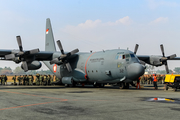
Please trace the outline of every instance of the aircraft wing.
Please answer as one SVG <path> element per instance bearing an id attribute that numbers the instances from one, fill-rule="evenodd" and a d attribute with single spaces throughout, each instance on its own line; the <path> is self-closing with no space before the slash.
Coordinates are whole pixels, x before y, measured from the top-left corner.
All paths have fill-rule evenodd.
<path id="1" fill-rule="evenodd" d="M 6 55 L 11 54 L 12 50 L 0 50 L 0 57 L 4 57 Z"/>
<path id="2" fill-rule="evenodd" d="M 168 60 L 180 60 L 180 57 L 176 57 L 175 53 L 174 55 L 168 56 L 166 56 L 162 57 L 164 56 L 154 55 L 137 55 L 137 56 L 139 60 L 151 65 L 156 66 L 160 66 L 165 64 L 166 65 Z"/>
<path id="3" fill-rule="evenodd" d="M 180 57 L 174 57 L 176 58 L 172 58 L 171 60 L 180 60 Z"/>
<path id="4" fill-rule="evenodd" d="M 28 56 L 31 57 L 35 57 L 35 60 L 42 61 L 52 60 L 52 56 L 54 52 L 42 51 L 39 52 Z M 5 57 L 5 55 L 8 55 L 13 53 L 13 50 L 6 50 L 0 49 L 0 54 L 1 60 L 6 60 Z"/>
<path id="5" fill-rule="evenodd" d="M 150 56 L 146 55 L 137 55 L 138 59 L 144 61 L 144 62 L 148 60 L 149 60 Z"/>

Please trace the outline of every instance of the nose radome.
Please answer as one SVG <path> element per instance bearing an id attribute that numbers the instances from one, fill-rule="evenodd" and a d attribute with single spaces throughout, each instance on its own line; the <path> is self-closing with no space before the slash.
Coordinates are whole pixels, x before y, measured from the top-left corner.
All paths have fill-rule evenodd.
<path id="1" fill-rule="evenodd" d="M 145 71 L 145 67 L 138 63 L 134 63 L 130 64 L 127 68 L 127 78 L 129 79 L 133 79 L 131 80 L 136 79 L 140 76 L 143 75 Z"/>

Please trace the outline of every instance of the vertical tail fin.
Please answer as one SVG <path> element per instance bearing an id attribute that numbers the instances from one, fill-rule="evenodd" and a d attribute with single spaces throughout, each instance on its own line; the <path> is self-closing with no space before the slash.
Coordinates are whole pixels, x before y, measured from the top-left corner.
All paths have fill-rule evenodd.
<path id="1" fill-rule="evenodd" d="M 45 51 L 56 51 L 56 49 L 54 39 L 53 33 L 50 20 L 48 17 L 46 20 L 46 30 L 45 43 Z"/>

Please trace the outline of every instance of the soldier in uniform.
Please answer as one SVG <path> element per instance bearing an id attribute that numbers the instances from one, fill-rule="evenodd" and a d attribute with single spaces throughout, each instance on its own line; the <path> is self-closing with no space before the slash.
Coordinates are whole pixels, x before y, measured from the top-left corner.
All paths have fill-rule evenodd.
<path id="1" fill-rule="evenodd" d="M 2 86 L 2 74 L 0 77 L 1 84 Z"/>
<path id="2" fill-rule="evenodd" d="M 144 84 L 145 80 L 145 78 L 143 74 L 140 78 L 141 83 Z"/>
<path id="3" fill-rule="evenodd" d="M 36 85 L 39 85 L 40 83 L 40 75 L 38 74 L 36 74 Z"/>
<path id="4" fill-rule="evenodd" d="M 44 75 L 43 78 L 43 85 L 47 85 L 47 75 Z"/>
<path id="5" fill-rule="evenodd" d="M 5 75 L 2 75 L 2 85 L 5 85 Z"/>
<path id="6" fill-rule="evenodd" d="M 51 83 L 51 75 L 48 75 L 48 85 L 52 84 Z"/>
<path id="7" fill-rule="evenodd" d="M 43 85 L 43 75 L 40 75 L 39 79 L 40 81 L 40 85 Z"/>
<path id="8" fill-rule="evenodd" d="M 59 79 L 57 76 L 55 78 L 56 82 L 60 80 Z"/>
<path id="9" fill-rule="evenodd" d="M 28 75 L 29 85 L 32 85 L 33 84 L 32 77 L 31 75 Z"/>
<path id="10" fill-rule="evenodd" d="M 19 75 L 17 79 L 19 83 L 19 85 L 21 85 L 21 81 L 22 79 L 21 74 L 20 77 Z"/>
<path id="11" fill-rule="evenodd" d="M 6 75 L 4 75 L 5 79 L 4 77 L 5 81 L 5 82 L 7 86 L 7 81 L 8 79 Z"/>
<path id="12" fill-rule="evenodd" d="M 14 81 L 14 85 L 16 85 L 16 76 L 17 75 L 13 76 L 12 80 Z"/>
<path id="13" fill-rule="evenodd" d="M 29 85 L 29 79 L 27 75 L 25 75 L 25 84 L 28 85 Z"/>
<path id="14" fill-rule="evenodd" d="M 33 86 L 34 79 L 33 75 L 31 75 L 32 79 L 31 82 Z"/>
<path id="15" fill-rule="evenodd" d="M 54 74 L 50 79 L 50 85 L 52 85 L 54 77 Z"/>
<path id="16" fill-rule="evenodd" d="M 23 83 L 21 84 L 25 85 L 25 75 L 23 75 L 22 78 L 23 82 L 22 80 Z"/>

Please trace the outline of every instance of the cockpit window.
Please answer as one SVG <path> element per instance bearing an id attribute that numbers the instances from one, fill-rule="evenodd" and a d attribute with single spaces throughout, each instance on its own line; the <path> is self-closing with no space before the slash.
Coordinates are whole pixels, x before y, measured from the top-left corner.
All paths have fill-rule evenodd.
<path id="1" fill-rule="evenodd" d="M 130 55 L 128 54 L 125 55 L 126 58 L 130 58 Z"/>
<path id="2" fill-rule="evenodd" d="M 135 57 L 134 54 L 124 54 L 122 55 L 121 53 L 120 55 L 116 55 L 116 58 L 114 59 L 128 59 L 132 57 Z"/>
<path id="3" fill-rule="evenodd" d="M 130 57 L 135 57 L 134 54 L 129 54 L 132 56 Z"/>

